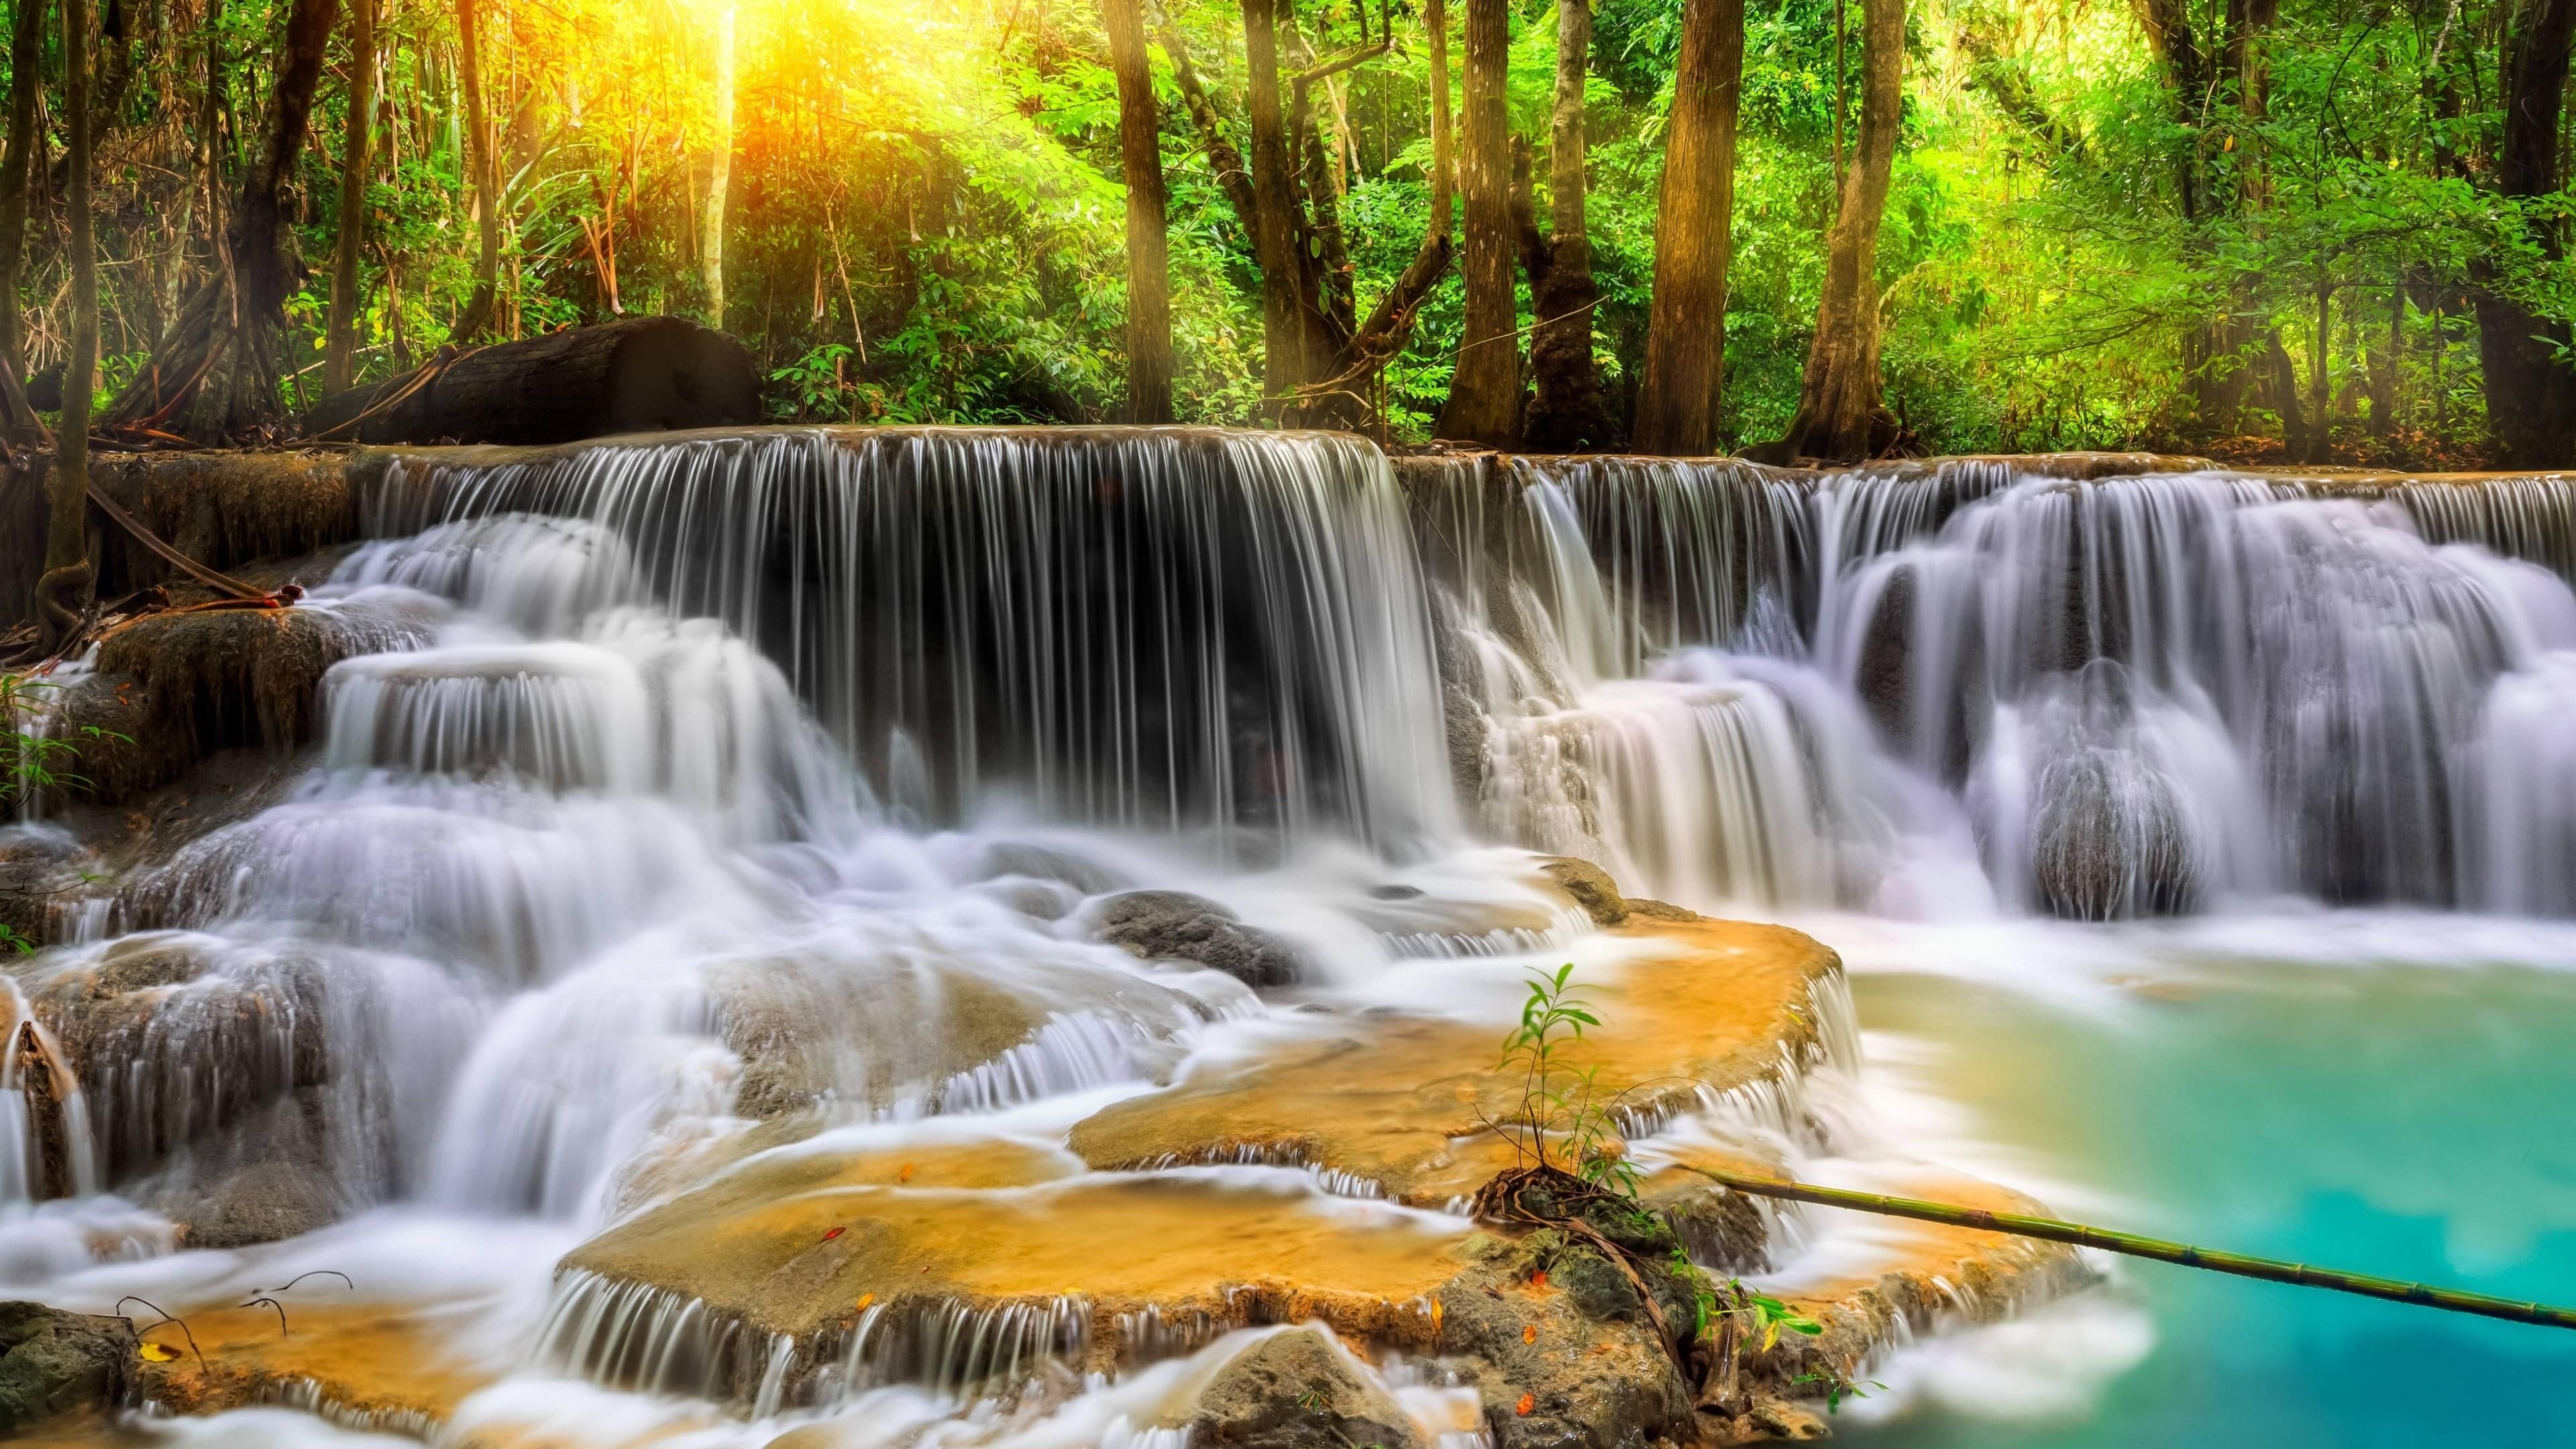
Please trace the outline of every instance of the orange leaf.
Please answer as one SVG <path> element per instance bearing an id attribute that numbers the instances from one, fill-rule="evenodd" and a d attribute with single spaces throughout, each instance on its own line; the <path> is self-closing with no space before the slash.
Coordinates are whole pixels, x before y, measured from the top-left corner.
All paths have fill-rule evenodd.
<path id="1" fill-rule="evenodd" d="M 179 1358 L 177 1350 L 157 1342 L 146 1341 L 140 1345 L 140 1356 L 147 1362 L 169 1362 Z"/>
<path id="2" fill-rule="evenodd" d="M 828 1242 L 842 1236 L 846 1230 L 843 1226 L 834 1226 L 823 1234 L 822 1241 Z"/>
<path id="3" fill-rule="evenodd" d="M 1533 1413 L 1536 1407 L 1534 1394 L 1524 1393 L 1519 1400 L 1516 1406 L 1516 1413 L 1521 1416 L 1527 1416 Z"/>
<path id="4" fill-rule="evenodd" d="M 1525 1325 L 1523 1336 L 1524 1343 L 1534 1343 L 1537 1336 L 1537 1329 L 1535 1324 Z"/>
<path id="5" fill-rule="evenodd" d="M 1547 1286 L 1548 1278 L 1546 1271 L 1542 1269 L 1535 1272 L 1532 1276 L 1530 1282 L 1533 1287 L 1543 1289 Z"/>
<path id="6" fill-rule="evenodd" d="M 908 1183 L 915 1171 L 915 1165 L 908 1162 L 902 1165 L 899 1174 L 899 1181 Z"/>
<path id="7" fill-rule="evenodd" d="M 860 1295 L 855 1304 L 856 1310 L 863 1311 L 869 1308 L 875 1300 L 876 1295 L 871 1292 Z"/>

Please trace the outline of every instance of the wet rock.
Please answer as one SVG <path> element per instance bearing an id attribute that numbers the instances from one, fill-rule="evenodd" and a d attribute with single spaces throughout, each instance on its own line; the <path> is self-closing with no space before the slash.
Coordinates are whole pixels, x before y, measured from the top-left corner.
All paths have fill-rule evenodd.
<path id="1" fill-rule="evenodd" d="M 226 1250 L 301 1236 L 337 1221 L 348 1205 L 321 1120 L 323 1105 L 307 1097 L 277 1100 L 243 1124 L 222 1143 L 183 1153 L 156 1178 L 135 1189 L 135 1195 L 174 1222 L 186 1247 Z"/>
<path id="2" fill-rule="evenodd" d="M 1291 985 L 1302 975 L 1296 954 L 1273 936 L 1242 924 L 1234 914 L 1219 903 L 1184 892 L 1154 890 L 1129 892 L 1109 898 L 1098 907 L 1099 939 L 1123 947 L 1148 960 L 1188 961 L 1222 972 L 1258 989 Z"/>
<path id="3" fill-rule="evenodd" d="M 1629 905 L 1608 873 L 1591 862 L 1572 857 L 1549 857 L 1541 861 L 1541 870 L 1589 913 L 1598 925 L 1609 927 L 1623 924 L 1629 916 Z"/>
<path id="4" fill-rule="evenodd" d="M 125 1402 L 136 1376 L 138 1345 L 132 1325 L 125 1319 L 71 1313 L 28 1302 L 0 1302 L 0 1437 L 53 1417 L 85 1409 L 111 1409 Z"/>
<path id="5" fill-rule="evenodd" d="M 1162 1058 L 1153 1045 L 1210 1014 L 1208 1005 L 1179 990 L 1091 958 L 1086 948 L 1063 944 L 1066 955 L 1042 973 L 910 947 L 872 953 L 863 942 L 738 964 L 718 972 L 711 982 L 726 1045 L 742 1059 L 734 1111 L 764 1121 L 832 1102 L 860 1103 L 878 1111 L 904 1105 L 967 1111 L 1144 1074 Z"/>
<path id="6" fill-rule="evenodd" d="M 116 805 L 176 779 L 209 753 L 243 746 L 284 753 L 316 737 L 318 687 L 331 666 L 350 656 L 379 651 L 423 636 L 424 620 L 350 607 L 324 609 L 301 607 L 164 613 L 143 616 L 116 627 L 99 642 L 96 672 L 67 687 L 61 700 L 66 722 L 80 741 L 76 770 L 87 782 L 80 793 L 99 804 Z"/>
<path id="7" fill-rule="evenodd" d="M 96 855 L 64 832 L 38 825 L 0 829 L 0 932 L 20 943 L 39 946 L 53 938 L 58 908 L 74 905 L 86 892 L 85 877 L 100 873 L 101 864 Z M 0 940 L 0 955 L 11 949 L 11 942 Z"/>
<path id="8" fill-rule="evenodd" d="M 1649 1326 L 1587 1316 L 1556 1282 L 1537 1279 L 1525 1246 L 1462 1274 L 1438 1291 L 1444 1319 L 1444 1349 L 1459 1356 L 1478 1393 L 1496 1449 L 1645 1449 L 1659 1438 L 1691 1441 L 1693 1408 L 1680 1374 Z"/>
<path id="9" fill-rule="evenodd" d="M 1385 1391 L 1360 1376 L 1318 1329 L 1304 1328 L 1273 1336 L 1235 1356 L 1209 1385 L 1190 1424 L 1190 1444 L 1202 1449 L 1413 1449 L 1421 1442 L 1406 1416 Z"/>
<path id="10" fill-rule="evenodd" d="M 2031 878 L 2039 903 L 2052 914 L 2072 919 L 2101 920 L 2184 913 L 2194 908 L 2202 893 L 2202 861 L 2176 771 L 2144 718 L 2145 709 L 2125 671 L 2105 660 L 2057 683 L 2031 711 L 2031 734 L 2038 758 L 2029 794 L 2037 804 L 2029 821 Z"/>

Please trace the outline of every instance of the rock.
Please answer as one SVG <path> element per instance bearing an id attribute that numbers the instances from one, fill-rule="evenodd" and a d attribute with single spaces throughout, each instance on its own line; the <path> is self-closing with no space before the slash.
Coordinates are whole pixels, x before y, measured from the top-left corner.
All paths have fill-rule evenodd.
<path id="1" fill-rule="evenodd" d="M 183 1242 L 190 1248 L 232 1249 L 301 1236 L 337 1221 L 347 1205 L 324 1130 L 312 1120 L 320 1116 L 319 1104 L 292 1097 L 275 1102 L 215 1151 L 183 1154 L 177 1166 L 137 1193 L 180 1228 Z"/>
<path id="2" fill-rule="evenodd" d="M 1519 1254 L 1480 1264 L 1442 1286 L 1438 1294 L 1444 1317 L 1443 1348 L 1458 1358 L 1477 1389 L 1496 1449 L 1645 1449 L 1660 1437 L 1688 1443 L 1694 1438 L 1693 1407 L 1681 1376 L 1649 1326 L 1588 1318 L 1556 1282 L 1538 1283 L 1526 1239 Z"/>
<path id="3" fill-rule="evenodd" d="M 2033 764 L 2029 798 L 2037 803 L 2028 822 L 2031 881 L 2040 904 L 2052 914 L 2071 919 L 2096 920 L 2187 913 L 2201 897 L 2203 862 L 2176 770 L 2125 669 L 2101 660 L 2046 690 L 2028 714 Z"/>
<path id="4" fill-rule="evenodd" d="M 1219 903 L 1185 892 L 1149 890 L 1113 895 L 1098 908 L 1099 939 L 1123 947 L 1148 960 L 1188 961 L 1223 972 L 1256 989 L 1292 985 L 1302 975 L 1295 953 L 1271 935 L 1242 925 L 1236 916 Z"/>
<path id="5" fill-rule="evenodd" d="M 84 1409 L 111 1409 L 125 1402 L 137 1373 L 138 1341 L 127 1319 L 69 1313 L 28 1302 L 0 1302 L 0 1436 L 6 1436 L 57 1415 Z"/>
<path id="6" fill-rule="evenodd" d="M 57 905 L 73 905 L 85 892 L 84 877 L 100 873 L 102 865 L 97 856 L 59 829 L 40 825 L 0 827 L 0 933 L 29 945 L 41 945 L 51 938 Z M 0 941 L 0 955 L 10 947 L 8 942 Z"/>
<path id="7" fill-rule="evenodd" d="M 1384 1390 L 1362 1378 L 1317 1328 L 1304 1328 L 1272 1336 L 1233 1358 L 1207 1387 L 1189 1427 L 1193 1449 L 1416 1449 L 1420 1441 L 1408 1418 Z"/>
<path id="8" fill-rule="evenodd" d="M 345 606 L 152 613 L 111 628 L 98 643 L 96 671 L 65 688 L 61 702 L 67 726 L 83 734 L 74 769 L 86 783 L 78 794 L 105 806 L 125 802 L 179 778 L 201 759 L 217 751 L 248 746 L 278 754 L 298 749 L 316 736 L 318 692 L 323 677 L 339 660 L 403 645 L 424 637 L 425 623 L 391 606 Z"/>
<path id="9" fill-rule="evenodd" d="M 1191 995 L 1105 960 L 1090 948 L 1041 937 L 1063 952 L 1043 973 L 1018 969 L 1012 961 L 978 961 L 927 950 L 876 950 L 867 942 L 820 944 L 808 951 L 744 961 L 713 972 L 710 983 L 726 1045 L 743 1060 L 733 1108 L 739 1115 L 768 1121 L 836 1100 L 888 1111 L 900 1106 L 962 1111 L 1002 1104 L 1032 1090 L 1065 1090 L 1090 1085 L 1103 1069 L 1118 1066 L 1143 1074 L 1160 1058 L 1152 1045 L 1204 1019 L 1214 1009 Z"/>
<path id="10" fill-rule="evenodd" d="M 1629 916 L 1629 905 L 1610 876 L 1596 864 L 1573 857 L 1548 857 L 1541 860 L 1541 870 L 1590 914 L 1595 923 L 1606 928 L 1623 924 Z"/>

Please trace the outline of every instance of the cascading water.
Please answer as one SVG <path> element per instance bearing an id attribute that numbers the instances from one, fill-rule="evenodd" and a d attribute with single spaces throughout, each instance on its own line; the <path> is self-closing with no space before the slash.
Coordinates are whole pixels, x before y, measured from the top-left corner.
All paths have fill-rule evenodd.
<path id="1" fill-rule="evenodd" d="M 1053 817 L 1166 830 L 1265 827 L 1301 836 L 1342 828 L 1386 846 L 1440 835 L 1452 816 L 1437 764 L 1430 646 L 1399 503 L 1384 461 L 1365 442 L 1329 435 L 1250 436 L 1200 432 L 921 431 L 889 434 L 803 432 L 685 444 L 595 448 L 535 465 L 396 472 L 373 509 L 383 529 L 538 512 L 572 520 L 562 542 L 584 565 L 550 587 L 468 580 L 524 610 L 559 611 L 641 586 L 683 615 L 716 618 L 779 664 L 818 717 L 907 819 L 957 820 L 997 789 L 1023 790 Z M 475 570 L 458 560 L 383 567 L 382 577 Z M 438 553 L 477 552 L 471 525 Z"/>
<path id="2" fill-rule="evenodd" d="M 1120 1176 L 1448 1241 L 1466 1225 L 1267 1144 L 1114 1175 L 1067 1150 L 1074 1124 L 1155 1082 L 1196 1082 L 1305 1032 L 1423 1006 L 1508 1021 L 1527 965 L 1619 955 L 1507 845 L 1592 858 L 1632 892 L 1699 908 L 1860 909 L 1902 918 L 2183 914 L 2273 894 L 2576 916 L 2576 621 L 2564 480 L 2376 485 L 2364 493 L 2203 473 L 2054 478 L 1985 461 L 1821 477 L 1715 461 L 1388 459 L 1354 438 L 1190 430 L 781 431 L 592 447 L 507 463 L 400 459 L 367 502 L 374 534 L 303 607 L 405 621 L 325 678 L 322 739 L 281 804 L 201 835 L 120 884 L 97 929 L 10 972 L 0 1082 L 0 1281 L 111 1302 L 135 1286 L 259 1283 L 279 1264 L 413 1283 L 451 1278 L 511 1377 L 460 1406 L 450 1427 L 551 1425 L 577 1443 L 637 1442 L 713 1415 L 650 1394 L 713 1398 L 756 1417 L 868 1416 L 955 1444 L 1178 1444 L 1161 1403 L 1260 1339 L 1233 1301 L 1100 1313 L 1070 1281 L 1029 1299 L 849 1307 L 852 1331 L 802 1339 L 692 1297 L 556 1263 L 748 1162 L 837 1162 L 779 1197 L 866 1209 L 921 1168 L 954 1211 L 1031 1214 Z M 1197 891 L 1305 951 L 1307 976 L 1288 995 L 1108 943 L 1102 898 L 1148 886 Z M 1622 1120 L 1667 1149 L 1738 1129 L 1799 1155 L 1853 1139 L 1801 1093 L 1796 1055 L 1743 1090 Z M 1479 1444 L 1474 1394 L 1392 1357 L 1369 1369 L 1445 1449 Z M 1858 1058 L 1838 977 L 1802 1000 L 1830 1075 Z M 1114 1337 L 1139 1357 L 1087 1382 L 1072 1367 Z"/>
<path id="3" fill-rule="evenodd" d="M 1736 464 L 1524 460 L 1514 465 L 1517 546 L 1450 573 L 1468 648 L 1451 650 L 1450 678 L 1493 734 L 1480 784 L 1489 825 L 1532 843 L 1590 853 L 1688 899 L 1905 908 L 1942 854 L 1970 836 L 2004 905 L 2086 917 L 2165 913 L 2285 888 L 2332 901 L 2556 909 L 2570 817 L 2553 799 L 2499 782 L 2555 778 L 2565 748 L 2541 719 L 2576 646 L 2576 601 L 2563 578 L 2499 552 L 2548 553 L 2554 479 L 2415 486 L 2393 502 L 2335 496 L 2319 487 L 2208 474 L 2010 479 L 1997 464 L 1850 474 L 1803 486 Z M 1682 792 L 1622 787 L 1647 778 L 1699 782 Z M 2479 542 L 2428 542 L 2420 522 Z M 1452 480 L 1434 491 L 1490 501 Z"/>

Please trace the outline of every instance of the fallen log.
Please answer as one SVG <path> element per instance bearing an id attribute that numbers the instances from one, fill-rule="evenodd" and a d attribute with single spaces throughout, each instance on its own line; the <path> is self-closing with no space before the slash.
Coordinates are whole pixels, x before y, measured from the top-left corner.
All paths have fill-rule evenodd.
<path id="1" fill-rule="evenodd" d="M 487 347 L 445 351 L 426 365 L 370 386 L 329 395 L 317 402 L 303 419 L 307 435 L 317 441 L 354 441 L 375 444 L 487 443 L 536 446 L 614 434 L 750 424 L 760 420 L 759 380 L 752 357 L 739 341 L 679 317 L 626 317 Z"/>
<path id="2" fill-rule="evenodd" d="M 1745 1194 L 2047 1240 L 2243 1277 L 2333 1291 L 2540 1326 L 2576 1329 L 2576 1310 L 2533 1302 L 2209 1249 L 2064 1221 L 1753 1176 L 1678 1162 L 1680 1168 Z"/>

